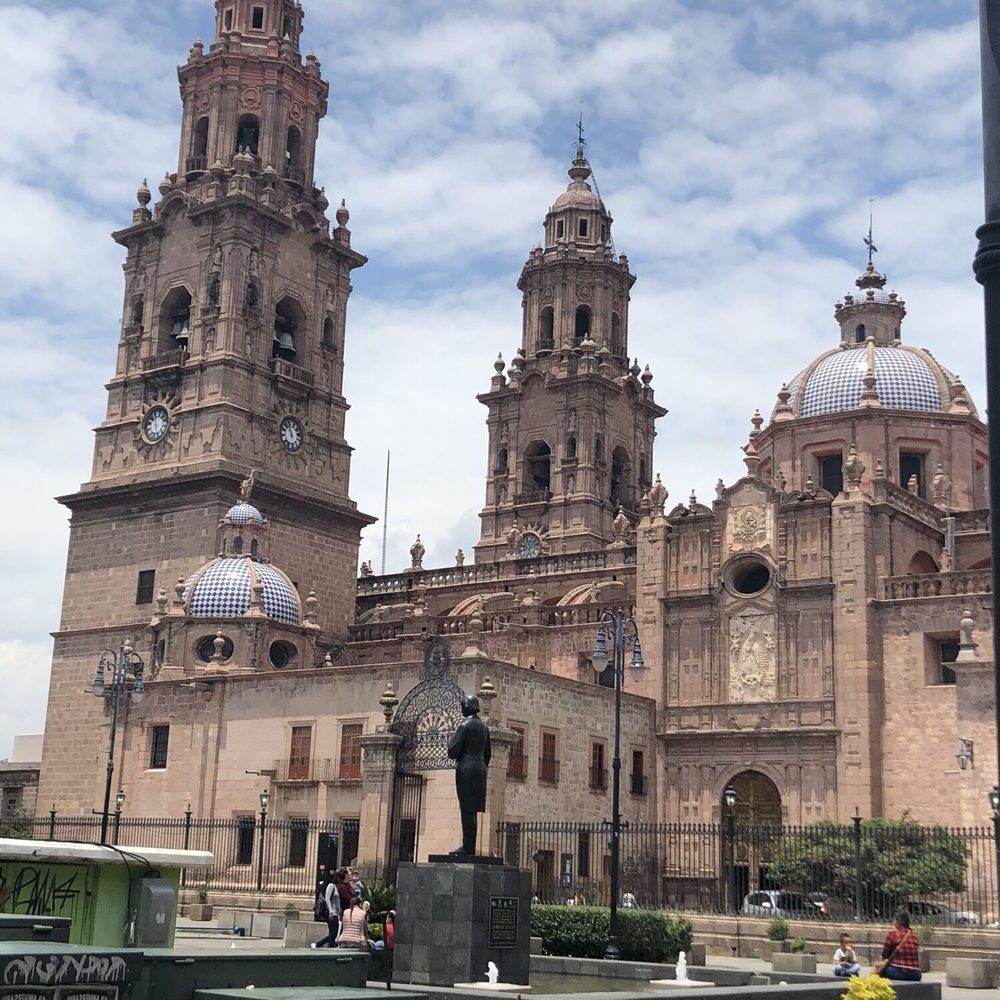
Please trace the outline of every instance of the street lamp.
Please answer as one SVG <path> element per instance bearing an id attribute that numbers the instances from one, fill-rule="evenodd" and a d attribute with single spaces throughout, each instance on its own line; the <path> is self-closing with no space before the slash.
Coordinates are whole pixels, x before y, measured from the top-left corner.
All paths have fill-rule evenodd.
<path id="1" fill-rule="evenodd" d="M 626 646 L 631 645 L 632 652 L 630 667 L 634 674 L 640 674 L 645 668 L 637 626 L 634 619 L 623 610 L 606 611 L 600 619 L 592 661 L 595 669 L 600 675 L 606 668 L 610 660 L 613 664 L 615 703 L 614 754 L 612 763 L 613 779 L 611 839 L 611 890 L 609 936 L 606 944 L 604 958 L 612 960 L 620 959 L 621 955 L 617 939 L 617 926 L 620 889 L 620 842 L 622 826 L 620 806 L 621 736 L 621 696 L 624 683 Z M 609 640 L 611 644 L 610 654 L 608 646 Z"/>
<path id="2" fill-rule="evenodd" d="M 735 853 L 735 808 L 737 801 L 737 793 L 733 785 L 728 785 L 723 792 L 723 798 L 726 809 L 726 839 L 728 846 L 729 874 L 728 883 L 730 908 L 734 911 L 738 911 L 736 896 Z"/>
<path id="3" fill-rule="evenodd" d="M 258 863 L 257 889 L 258 893 L 263 891 L 263 877 L 265 853 L 265 835 L 266 829 L 267 811 L 270 799 L 270 792 L 266 790 L 259 793 L 259 801 L 261 810 L 260 815 L 260 837 Z"/>
<path id="4" fill-rule="evenodd" d="M 144 663 L 140 656 L 134 652 L 131 638 L 126 638 L 117 652 L 108 648 L 101 653 L 94 680 L 92 693 L 103 700 L 109 693 L 112 708 L 108 756 L 106 770 L 106 781 L 101 824 L 100 844 L 106 844 L 109 820 L 111 793 L 114 769 L 114 758 L 118 721 L 124 701 L 125 694 L 131 678 L 131 699 L 137 705 L 144 698 Z"/>
<path id="5" fill-rule="evenodd" d="M 125 791 L 120 789 L 116 795 L 115 806 L 114 843 L 117 844 L 119 840 L 121 817 L 126 795 Z"/>

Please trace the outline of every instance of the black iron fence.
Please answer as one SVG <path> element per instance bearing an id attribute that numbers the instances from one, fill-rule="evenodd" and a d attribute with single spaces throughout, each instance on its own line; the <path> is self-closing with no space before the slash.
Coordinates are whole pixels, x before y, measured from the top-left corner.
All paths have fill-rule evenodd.
<path id="1" fill-rule="evenodd" d="M 214 863 L 210 869 L 193 869 L 182 874 L 182 884 L 232 892 L 249 891 L 293 895 L 313 895 L 318 857 L 321 834 L 335 834 L 339 842 L 339 862 L 346 865 L 357 859 L 359 824 L 357 819 L 316 820 L 302 819 L 273 819 L 259 815 L 219 819 L 196 819 L 189 815 L 178 818 L 138 818 L 112 814 L 108 842 L 135 848 L 187 849 L 212 852 Z M 101 816 L 62 817 L 52 813 L 44 817 L 12 816 L 0 819 L 0 837 L 94 843 L 100 840 Z"/>
<path id="2" fill-rule="evenodd" d="M 721 914 L 733 912 L 771 918 L 886 921 L 896 908 L 906 907 L 918 923 L 961 926 L 999 926 L 996 845 L 993 828 L 923 827 L 909 821 L 861 820 L 846 825 L 824 821 L 807 827 L 625 823 L 621 841 L 622 893 L 626 905 Z M 610 823 L 500 823 L 499 840 L 506 862 L 532 870 L 535 898 L 544 903 L 576 902 L 607 906 L 610 892 Z"/>

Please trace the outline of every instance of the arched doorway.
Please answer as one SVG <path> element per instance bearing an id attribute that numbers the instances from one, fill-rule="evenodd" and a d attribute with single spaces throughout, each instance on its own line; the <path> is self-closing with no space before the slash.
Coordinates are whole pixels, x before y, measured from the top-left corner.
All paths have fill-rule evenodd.
<path id="1" fill-rule="evenodd" d="M 722 797 L 721 809 L 724 820 L 723 867 L 730 910 L 738 910 L 746 894 L 768 887 L 768 868 L 772 864 L 781 833 L 782 817 L 780 792 L 774 782 L 760 771 L 748 770 L 734 776 L 727 785 Z"/>

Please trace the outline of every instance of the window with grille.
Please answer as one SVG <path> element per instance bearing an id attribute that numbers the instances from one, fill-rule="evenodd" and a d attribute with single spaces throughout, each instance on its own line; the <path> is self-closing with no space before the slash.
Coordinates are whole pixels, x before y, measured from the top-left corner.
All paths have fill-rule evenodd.
<path id="1" fill-rule="evenodd" d="M 510 751 L 507 773 L 508 778 L 516 780 L 524 780 L 527 776 L 527 763 L 525 753 L 525 727 L 518 725 L 511 725 L 510 729 L 514 732 L 516 739 Z"/>
<path id="2" fill-rule="evenodd" d="M 505 834 L 505 847 L 504 852 L 506 863 L 512 866 L 518 866 L 521 864 L 520 860 L 521 828 L 519 823 L 508 823 Z"/>
<path id="3" fill-rule="evenodd" d="M 294 726 L 291 730 L 288 775 L 289 780 L 308 780 L 310 776 L 310 766 L 312 726 Z"/>
<path id="4" fill-rule="evenodd" d="M 556 784 L 558 780 L 557 737 L 555 733 L 543 732 L 541 736 L 541 750 L 539 762 L 539 781 L 550 784 Z"/>
<path id="5" fill-rule="evenodd" d="M 363 724 L 344 724 L 341 729 L 341 749 L 339 769 L 339 779 L 344 780 L 360 780 L 361 774 L 362 748 L 359 740 L 363 734 Z"/>
<path id="6" fill-rule="evenodd" d="M 630 775 L 631 793 L 635 795 L 646 795 L 646 777 L 644 771 L 644 752 L 640 750 L 633 750 L 631 756 L 631 773 Z"/>
<path id="7" fill-rule="evenodd" d="M 939 683 L 955 685 L 957 681 L 956 673 L 950 665 L 956 662 L 960 649 L 959 643 L 953 639 L 938 641 L 940 672 Z"/>
<path id="8" fill-rule="evenodd" d="M 255 819 L 251 816 L 242 816 L 238 818 L 236 841 L 236 864 L 241 865 L 250 865 L 253 861 L 253 851 L 255 831 Z"/>
<path id="9" fill-rule="evenodd" d="M 577 871 L 580 878 L 590 878 L 590 832 L 582 830 L 578 832 L 577 857 Z"/>
<path id="10" fill-rule="evenodd" d="M 147 605 L 153 603 L 154 598 L 155 576 L 155 570 L 143 570 L 138 573 L 135 605 Z"/>
<path id="11" fill-rule="evenodd" d="M 606 749 L 604 743 L 594 741 L 591 747 L 590 788 L 596 790 L 603 790 L 607 788 L 607 772 L 605 764 L 605 757 Z"/>
<path id="12" fill-rule="evenodd" d="M 345 864 L 353 864 L 357 861 L 360 829 L 360 818 L 349 818 L 342 821 L 342 854 Z M 411 819 L 413 841 L 408 851 L 408 856 L 404 858 L 401 850 L 400 860 L 406 860 L 411 861 L 415 860 L 414 855 L 416 832 L 416 821 Z M 401 830 L 401 841 L 404 836 Z M 401 826 L 408 821 L 403 820 Z"/>
<path id="13" fill-rule="evenodd" d="M 151 733 L 150 756 L 149 769 L 163 769 L 167 767 L 169 737 L 170 725 L 153 726 Z"/>

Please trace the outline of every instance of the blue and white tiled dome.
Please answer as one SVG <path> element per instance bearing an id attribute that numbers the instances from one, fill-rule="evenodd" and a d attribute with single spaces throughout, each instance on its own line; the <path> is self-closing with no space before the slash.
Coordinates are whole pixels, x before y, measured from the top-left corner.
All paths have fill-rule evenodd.
<path id="1" fill-rule="evenodd" d="M 836 350 L 824 355 L 790 384 L 792 396 L 790 403 L 799 416 L 806 417 L 843 412 L 860 406 L 868 362 L 865 344 L 846 349 Z M 874 347 L 876 390 L 881 406 L 891 409 L 919 411 L 939 411 L 943 409 L 942 390 L 947 391 L 946 377 L 938 365 L 923 351 L 900 345 Z"/>
<path id="2" fill-rule="evenodd" d="M 260 511 L 250 503 L 244 501 L 240 501 L 229 510 L 226 515 L 226 519 L 233 525 L 242 525 L 251 524 L 257 526 L 263 526 L 264 522 L 264 518 Z"/>
<path id="3" fill-rule="evenodd" d="M 259 580 L 263 587 L 262 600 L 267 617 L 284 624 L 297 625 L 301 623 L 301 603 L 294 586 L 285 574 L 270 565 L 258 562 L 248 556 L 218 557 L 190 577 L 185 586 L 184 599 L 187 612 L 193 617 L 216 618 L 237 618 L 246 615 L 251 607 L 253 585 Z"/>

